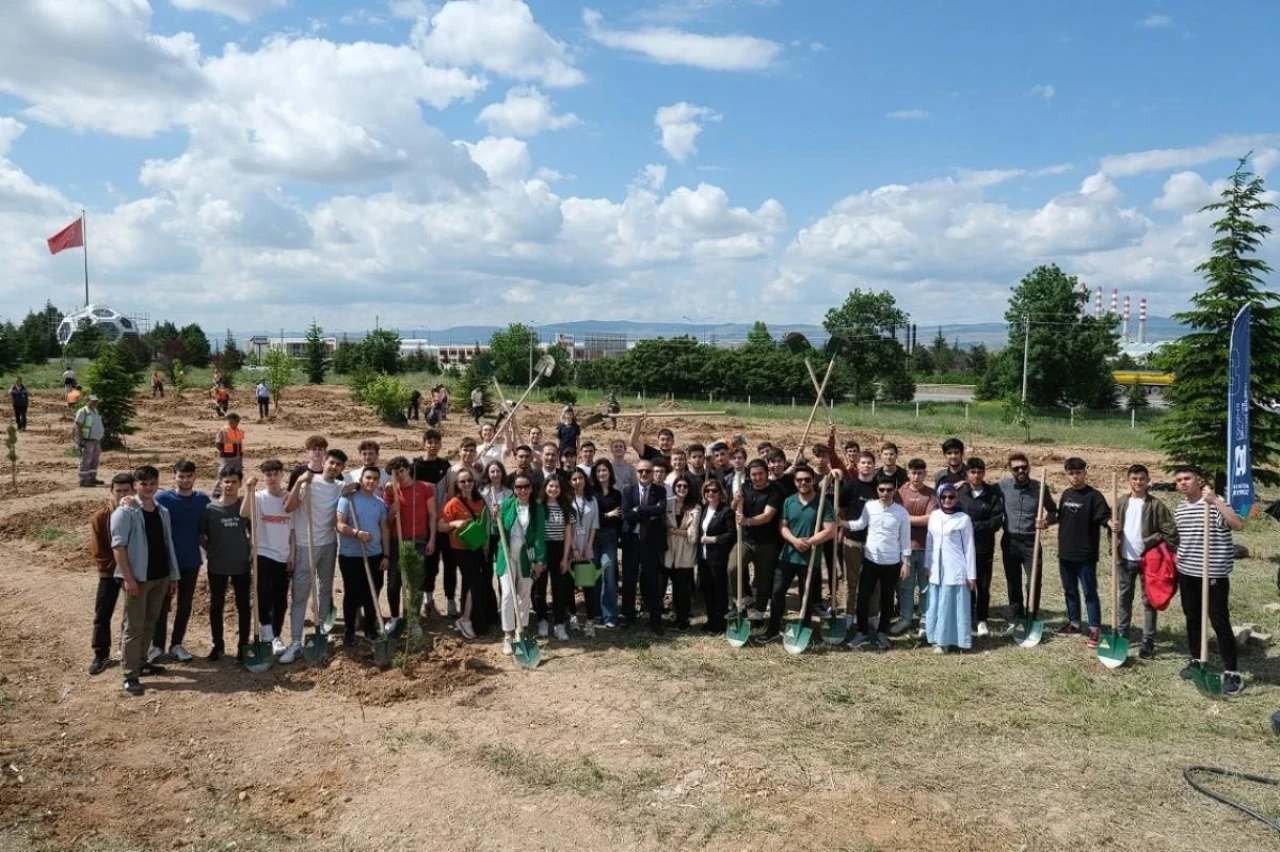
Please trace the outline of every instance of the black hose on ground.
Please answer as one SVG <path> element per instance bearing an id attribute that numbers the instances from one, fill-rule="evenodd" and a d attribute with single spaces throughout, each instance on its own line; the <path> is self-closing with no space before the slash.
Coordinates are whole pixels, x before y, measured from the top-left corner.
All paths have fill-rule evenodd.
<path id="1" fill-rule="evenodd" d="M 1206 766 L 1194 766 L 1183 769 L 1183 777 L 1194 790 L 1206 796 L 1235 809 L 1261 822 L 1280 834 L 1280 821 L 1274 820 L 1243 803 L 1208 788 L 1193 778 L 1193 773 L 1201 773 L 1245 780 L 1253 783 L 1280 786 L 1280 779 L 1276 779 Z M 1273 718 L 1273 724 L 1280 725 L 1280 711 Z"/>

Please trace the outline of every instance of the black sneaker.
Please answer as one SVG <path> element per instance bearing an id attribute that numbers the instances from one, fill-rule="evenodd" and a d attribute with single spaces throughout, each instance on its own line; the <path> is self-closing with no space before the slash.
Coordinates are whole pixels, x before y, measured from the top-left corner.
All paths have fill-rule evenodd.
<path id="1" fill-rule="evenodd" d="M 766 630 L 765 632 L 755 637 L 754 640 L 757 644 L 763 645 L 772 643 L 781 639 L 781 632 L 774 630 Z"/>
<path id="2" fill-rule="evenodd" d="M 206 661 L 214 663 L 220 661 L 224 654 L 223 649 L 214 647 L 206 657 Z"/>
<path id="3" fill-rule="evenodd" d="M 122 690 L 126 693 L 132 696 L 142 696 L 145 690 L 137 679 L 128 679 L 123 682 L 122 686 Z"/>
<path id="4" fill-rule="evenodd" d="M 167 669 L 162 665 L 155 663 L 144 663 L 140 670 L 142 675 L 151 676 L 157 676 L 164 675 Z"/>
<path id="5" fill-rule="evenodd" d="M 1149 660 L 1154 659 L 1156 654 L 1154 641 L 1144 640 L 1141 644 L 1138 655 L 1140 659 Z"/>
<path id="6" fill-rule="evenodd" d="M 1194 673 L 1200 669 L 1200 661 L 1192 658 L 1187 665 L 1181 670 L 1180 677 L 1184 680 L 1192 680 L 1194 676 Z"/>
<path id="7" fill-rule="evenodd" d="M 1236 696 L 1243 692 L 1245 688 L 1242 677 L 1239 673 L 1228 672 L 1223 675 L 1222 682 L 1224 696 Z"/>
<path id="8" fill-rule="evenodd" d="M 95 657 L 91 663 L 88 670 L 90 675 L 95 675 L 99 674 L 107 668 L 110 662 L 109 657 Z"/>

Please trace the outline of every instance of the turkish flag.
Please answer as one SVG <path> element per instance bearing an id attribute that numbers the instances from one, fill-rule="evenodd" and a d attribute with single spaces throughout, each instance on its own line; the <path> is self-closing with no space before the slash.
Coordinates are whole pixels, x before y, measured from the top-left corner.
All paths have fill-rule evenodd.
<path id="1" fill-rule="evenodd" d="M 82 219 L 77 219 L 56 234 L 46 239 L 51 254 L 56 254 L 66 249 L 84 246 Z"/>

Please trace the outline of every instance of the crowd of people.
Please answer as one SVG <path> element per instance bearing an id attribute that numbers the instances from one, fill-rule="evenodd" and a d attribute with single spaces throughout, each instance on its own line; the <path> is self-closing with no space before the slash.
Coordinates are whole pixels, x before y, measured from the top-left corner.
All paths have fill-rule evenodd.
<path id="1" fill-rule="evenodd" d="M 913 634 L 939 654 L 972 648 L 973 639 L 997 633 L 991 596 L 997 550 L 1003 566 L 1006 634 L 1022 619 L 1038 619 L 1043 560 L 1035 541 L 1055 539 L 1066 614 L 1056 633 L 1097 646 L 1103 626 L 1097 576 L 1102 534 L 1118 538 L 1120 601 L 1115 627 L 1128 636 L 1142 586 L 1139 659 L 1155 657 L 1158 611 L 1146 589 L 1147 564 L 1175 559 L 1190 652 L 1183 678 L 1195 674 L 1201 630 L 1215 630 L 1228 696 L 1243 690 L 1228 607 L 1234 552 L 1231 533 L 1244 523 L 1194 467 L 1177 467 L 1174 481 L 1182 499 L 1172 511 L 1150 492 L 1150 473 L 1142 464 L 1128 467 L 1126 493 L 1113 506 L 1090 482 L 1084 458 L 1065 459 L 1066 489 L 1057 494 L 1034 477 L 1026 454 L 1009 454 L 1006 477 L 988 480 L 987 463 L 952 437 L 940 445 L 945 462 L 932 476 L 924 459 L 901 461 L 894 443 L 866 449 L 851 439 L 838 446 L 834 426 L 824 441 L 789 455 L 770 441 L 749 449 L 744 438 L 679 444 L 672 429 L 659 429 L 654 446 L 643 440 L 644 417 L 635 418 L 629 441 L 615 436 L 604 449 L 586 437 L 569 407 L 548 440 L 535 425 L 523 440 L 511 416 L 498 434 L 490 421 L 459 441 L 455 460 L 445 458 L 442 432 L 427 428 L 420 456 L 383 458 L 377 441 L 364 440 L 353 459 L 319 434 L 304 442 L 305 460 L 290 469 L 281 459 L 266 459 L 245 481 L 245 435 L 234 412 L 215 438 L 219 462 L 213 497 L 196 488 L 197 466 L 185 458 L 173 465 L 171 489 L 160 490 L 160 471 L 149 465 L 111 477 L 106 505 L 92 519 L 92 552 L 100 577 L 95 608 L 91 675 L 109 666 L 113 615 L 124 591 L 123 689 L 141 695 L 141 677 L 194 658 L 185 645 L 200 568 L 208 571 L 211 661 L 223 658 L 226 589 L 234 591 L 239 649 L 252 639 L 269 644 L 281 665 L 298 660 L 309 616 L 315 626 L 335 604 L 335 572 L 342 576 L 340 628 L 347 648 L 404 629 L 417 636 L 431 620 L 447 619 L 465 641 L 497 640 L 509 655 L 518 632 L 549 642 L 591 641 L 601 631 L 634 629 L 719 632 L 748 619 L 759 645 L 780 641 L 794 589 L 815 632 L 840 619 L 847 632 L 846 648 L 893 650 L 893 637 Z M 400 561 L 415 550 L 426 563 L 420 584 L 402 576 Z M 1201 624 L 1201 568 L 1208 558 L 1210 625 Z M 250 576 L 256 576 L 256 611 L 249 612 Z"/>

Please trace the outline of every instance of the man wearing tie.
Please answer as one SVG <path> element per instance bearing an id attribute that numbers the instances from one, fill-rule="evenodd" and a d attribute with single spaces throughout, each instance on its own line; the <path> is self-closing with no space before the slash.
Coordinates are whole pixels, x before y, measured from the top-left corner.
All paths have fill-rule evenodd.
<path id="1" fill-rule="evenodd" d="M 635 465 L 637 482 L 622 490 L 623 583 L 623 611 L 624 623 L 629 624 L 635 620 L 636 610 L 635 604 L 636 584 L 639 579 L 644 604 L 649 614 L 650 624 L 655 633 L 662 634 L 663 590 L 661 584 L 661 565 L 666 543 L 665 525 L 667 496 L 665 487 L 654 482 L 652 462 L 643 459 Z"/>

